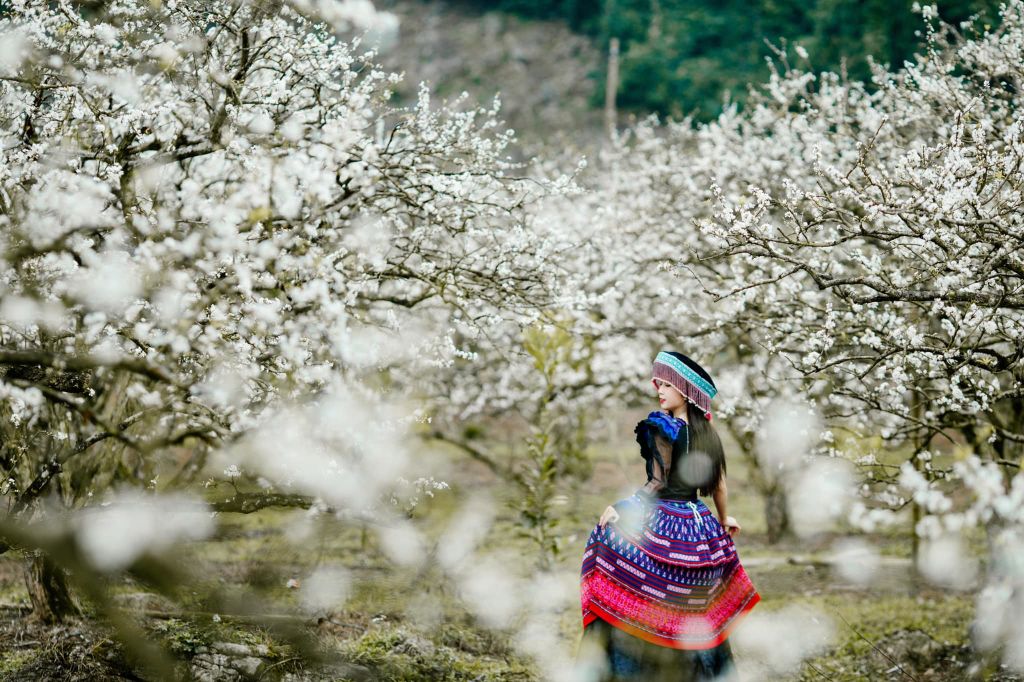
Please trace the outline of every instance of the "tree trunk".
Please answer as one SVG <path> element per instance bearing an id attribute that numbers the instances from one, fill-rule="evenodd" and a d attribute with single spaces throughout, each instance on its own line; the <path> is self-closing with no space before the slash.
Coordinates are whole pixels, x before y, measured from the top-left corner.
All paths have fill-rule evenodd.
<path id="1" fill-rule="evenodd" d="M 788 511 L 788 501 L 783 486 L 777 484 L 765 492 L 764 500 L 767 535 L 768 544 L 774 544 L 790 534 L 790 521 Z"/>
<path id="2" fill-rule="evenodd" d="M 80 610 L 72 596 L 66 574 L 63 569 L 55 564 L 45 555 L 38 554 L 31 559 L 26 574 L 26 582 L 35 617 L 46 623 L 56 623 L 72 617 L 80 615 Z"/>
<path id="3" fill-rule="evenodd" d="M 609 138 L 613 138 L 616 130 L 617 120 L 616 104 L 619 75 L 619 41 L 618 37 L 612 37 L 609 46 L 608 68 L 605 98 L 605 124 Z"/>

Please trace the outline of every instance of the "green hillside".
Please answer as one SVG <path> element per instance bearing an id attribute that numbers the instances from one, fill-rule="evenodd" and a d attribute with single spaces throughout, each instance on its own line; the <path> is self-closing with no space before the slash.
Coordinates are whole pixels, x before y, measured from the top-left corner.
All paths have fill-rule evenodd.
<path id="1" fill-rule="evenodd" d="M 690 114 L 704 120 L 719 113 L 726 92 L 742 102 L 747 83 L 763 81 L 768 72 L 765 60 L 772 52 L 765 41 L 803 46 L 809 53 L 810 66 L 815 70 L 839 71 L 843 64 L 851 78 L 866 80 L 870 77 L 868 54 L 880 62 L 898 65 L 912 56 L 920 41 L 921 17 L 915 14 L 911 0 L 748 0 L 604 0 L 597 2 L 578 0 L 500 0 L 493 2 L 466 0 L 466 4 L 485 9 L 498 9 L 521 16 L 565 21 L 574 31 L 591 37 L 600 49 L 607 50 L 610 38 L 618 37 L 622 45 L 621 76 L 618 103 L 621 108 L 634 111 L 651 111 L 678 116 Z M 999 17 L 997 0 L 947 0 L 936 3 L 939 17 L 955 25 L 979 13 L 987 23 Z M 604 99 L 602 76 L 595 92 L 595 105 Z"/>

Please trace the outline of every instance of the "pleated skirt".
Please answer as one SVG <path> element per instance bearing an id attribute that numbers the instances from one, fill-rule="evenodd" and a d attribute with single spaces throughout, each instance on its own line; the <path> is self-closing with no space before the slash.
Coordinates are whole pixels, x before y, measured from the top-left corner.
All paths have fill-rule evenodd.
<path id="1" fill-rule="evenodd" d="M 709 661 L 710 668 L 721 667 L 715 660 L 730 658 L 725 640 L 736 625 L 761 599 L 740 562 L 732 539 L 702 500 L 651 499 L 639 494 L 615 504 L 620 516 L 616 522 L 594 527 L 584 552 L 581 573 L 581 605 L 585 634 L 591 638 L 599 635 L 610 644 L 609 656 L 620 654 L 622 661 L 636 659 L 641 668 L 647 661 L 671 656 L 654 650 L 649 651 L 599 624 L 596 631 L 589 629 L 599 620 L 624 634 L 660 648 L 683 651 L 712 651 L 707 655 L 683 655 L 675 660 Z"/>

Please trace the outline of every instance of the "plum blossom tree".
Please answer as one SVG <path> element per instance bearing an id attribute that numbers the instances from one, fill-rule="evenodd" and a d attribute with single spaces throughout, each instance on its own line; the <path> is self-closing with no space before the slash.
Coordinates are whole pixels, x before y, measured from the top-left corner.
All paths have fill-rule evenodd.
<path id="1" fill-rule="evenodd" d="M 1018 129 L 1014 60 L 1020 21 L 1018 4 L 1010 4 L 998 29 L 980 33 L 937 26 L 932 8 L 921 9 L 929 23 L 921 60 L 896 72 L 877 66 L 874 84 L 851 82 L 839 74 L 817 74 L 793 67 L 781 49 L 767 84 L 753 88 L 745 110 L 729 109 L 711 123 L 641 121 L 611 143 L 580 179 L 587 192 L 538 204 L 542 225 L 557 226 L 575 246 L 564 262 L 570 274 L 557 325 L 569 330 L 576 342 L 550 393 L 566 414 L 599 414 L 602 407 L 637 395 L 636 372 L 658 345 L 679 343 L 725 366 L 721 404 L 724 423 L 754 465 L 754 478 L 767 498 L 770 536 L 782 535 L 787 525 L 785 494 L 794 462 L 762 452 L 772 444 L 758 437 L 770 404 L 786 396 L 815 404 L 830 426 L 861 435 L 881 435 L 890 449 L 909 447 L 911 465 L 936 480 L 956 473 L 933 464 L 937 441 L 952 438 L 1011 472 L 1019 466 L 1021 357 L 1019 308 Z M 534 414 L 538 390 L 527 355 L 465 365 L 445 380 L 460 398 L 443 406 L 460 420 L 477 415 Z M 900 508 L 909 499 L 896 483 L 901 467 L 862 449 L 854 457 L 875 482 L 876 501 Z M 842 455 L 828 427 L 821 432 L 823 449 Z M 506 348 L 516 347 L 519 330 L 510 328 Z"/>
<path id="2" fill-rule="evenodd" d="M 1024 426 L 1021 396 L 1022 360 L 1020 225 L 1020 126 L 1013 57 L 1024 23 L 1021 4 L 1009 3 L 999 29 L 960 37 L 947 27 L 930 24 L 926 49 L 919 61 L 894 74 L 877 68 L 873 94 L 824 74 L 820 79 L 794 69 L 775 77 L 751 117 L 749 135 L 770 140 L 779 129 L 801 130 L 809 156 L 782 173 L 782 190 L 766 189 L 755 174 L 742 201 L 721 195 L 715 216 L 700 225 L 724 246 L 718 256 L 747 266 L 746 281 L 722 292 L 725 296 L 751 286 L 764 289 L 785 281 L 800 282 L 788 300 L 791 314 L 761 326 L 764 341 L 788 356 L 803 375 L 828 378 L 832 404 L 841 412 L 859 412 L 888 439 L 913 443 L 926 464 L 938 439 L 960 436 L 978 456 L 1013 471 L 1018 470 Z M 814 177 L 813 188 L 790 177 L 802 172 Z"/>
<path id="3" fill-rule="evenodd" d="M 559 186 L 516 176 L 505 155 L 512 133 L 501 129 L 495 109 L 433 104 L 425 88 L 412 108 L 398 110 L 388 103 L 396 76 L 373 66 L 373 53 L 336 37 L 335 29 L 387 26 L 364 2 L 162 2 L 117 0 L 86 8 L 65 0 L 54 3 L 10 2 L 0 15 L 0 369 L 0 453 L 9 540 L 30 538 L 13 525 L 44 513 L 49 498 L 66 507 L 90 506 L 115 484 L 171 490 L 211 476 L 210 453 L 221 453 L 213 480 L 263 473 L 263 489 L 209 500 L 213 510 L 251 512 L 270 505 L 307 506 L 317 497 L 336 507 L 365 508 L 402 474 L 401 440 L 409 418 L 381 412 L 381 395 L 461 353 L 451 330 L 482 330 L 503 321 L 527 323 L 552 300 L 554 243 L 526 228 L 524 208 Z M 69 608 L 59 573 L 46 563 L 36 608 L 55 619 Z M 364 459 L 383 451 L 390 468 Z"/>
<path id="4" fill-rule="evenodd" d="M 976 583 L 978 566 L 968 556 L 960 534 L 973 527 L 985 527 L 991 556 L 975 624 L 976 645 L 1003 654 L 1003 662 L 1018 668 L 1021 632 L 1006 615 L 1024 592 L 1024 582 L 1010 557 L 1019 555 L 1021 544 L 1021 458 L 1024 453 L 1024 318 L 1022 314 L 1021 122 L 1020 55 L 1024 45 L 1024 4 L 1016 0 L 1003 5 L 998 28 L 939 24 L 934 6 L 921 7 L 928 39 L 915 61 L 894 72 L 877 65 L 871 90 L 829 74 L 816 75 L 793 68 L 777 71 L 743 120 L 741 143 L 788 148 L 793 159 L 770 176 L 756 166 L 743 175 L 748 187 L 740 196 L 719 189 L 714 215 L 697 223 L 710 240 L 721 247 L 704 258 L 743 274 L 738 279 L 720 279 L 711 286 L 723 298 L 756 294 L 760 300 L 774 300 L 781 315 L 767 316 L 755 331 L 761 343 L 786 358 L 806 380 L 827 385 L 825 407 L 832 420 L 863 435 L 880 435 L 890 449 L 906 454 L 902 462 L 869 454 L 858 459 L 875 481 L 862 489 L 881 511 L 915 503 L 916 535 L 925 539 L 917 563 L 928 580 L 961 590 Z M 883 518 L 856 504 L 852 520 L 869 527 Z"/>
<path id="5" fill-rule="evenodd" d="M 788 473 L 778 466 L 765 466 L 765 445 L 756 438 L 764 426 L 764 416 L 773 402 L 801 394 L 806 401 L 815 398 L 814 387 L 798 385 L 800 377 L 775 350 L 763 343 L 757 331 L 764 322 L 782 314 L 777 293 L 742 291 L 731 297 L 717 297 L 717 287 L 742 280 L 748 273 L 739 260 L 726 262 L 707 258 L 718 251 L 722 244 L 695 225 L 713 214 L 715 190 L 739 197 L 751 172 L 771 179 L 792 151 L 787 145 L 766 148 L 758 136 L 745 136 L 746 117 L 731 108 L 710 124 L 695 126 L 690 120 L 660 122 L 652 117 L 631 127 L 603 153 L 594 193 L 603 204 L 613 223 L 606 228 L 618 241 L 608 252 L 629 254 L 632 287 L 621 286 L 630 303 L 613 310 L 626 334 L 638 334 L 649 348 L 667 344 L 682 349 L 713 368 L 720 390 L 716 402 L 720 425 L 730 434 L 750 468 L 753 481 L 764 497 L 768 537 L 774 542 L 790 530 L 784 480 Z"/>
<path id="6" fill-rule="evenodd" d="M 583 440 L 571 447 L 564 437 L 556 448 L 565 460 L 587 442 L 612 435 L 602 428 L 604 411 L 627 404 L 641 407 L 651 390 L 646 374 L 653 353 L 664 347 L 680 348 L 711 367 L 722 388 L 716 412 L 752 467 L 755 482 L 765 497 L 769 537 L 774 541 L 789 531 L 784 480 L 789 472 L 762 466 L 757 439 L 767 407 L 784 395 L 801 393 L 800 376 L 781 355 L 761 343 L 756 332 L 766 319 L 784 314 L 780 296 L 763 296 L 753 290 L 718 299 L 711 287 L 739 281 L 747 272 L 738 261 L 724 264 L 706 258 L 722 248 L 720 241 L 697 228 L 695 222 L 713 216 L 715 196 L 712 186 L 739 198 L 747 188 L 747 174 L 763 170 L 770 178 L 791 152 L 786 146 L 772 147 L 755 138 L 743 143 L 746 118 L 732 109 L 711 125 L 645 119 L 618 135 L 578 177 L 583 192 L 551 198 L 535 205 L 538 229 L 557 229 L 573 246 L 563 261 L 567 272 L 558 314 L 545 319 L 551 338 L 563 338 L 562 358 L 539 383 L 535 360 L 529 353 L 503 350 L 500 358 L 481 348 L 485 361 L 458 363 L 443 380 L 455 399 L 436 405 L 437 425 L 449 424 L 445 439 L 458 441 L 458 424 L 515 414 L 536 425 L 543 405 L 562 416 L 566 436 L 583 434 Z M 506 326 L 506 341 L 493 349 L 524 348 L 521 330 Z M 816 394 L 803 386 L 802 396 L 810 399 Z M 472 454 L 483 456 L 479 448 L 469 447 Z"/>
<path id="7" fill-rule="evenodd" d="M 926 539 L 917 560 L 926 578 L 962 589 L 977 575 L 956 532 L 982 524 L 989 535 L 994 568 L 981 595 L 977 625 L 981 646 L 1013 651 L 1022 640 L 1005 613 L 1024 590 L 1012 558 L 1020 549 L 1022 338 L 1019 298 L 1021 291 L 1019 55 L 1024 41 L 1024 4 L 1010 2 L 997 29 L 936 24 L 934 8 L 920 8 L 928 24 L 921 57 L 896 72 L 876 65 L 874 84 L 852 83 L 839 74 L 815 74 L 792 66 L 782 50 L 769 83 L 753 88 L 745 111 L 729 110 L 709 124 L 643 122 L 627 131 L 629 139 L 604 154 L 591 211 L 574 206 L 590 229 L 589 243 L 608 245 L 603 268 L 625 294 L 621 319 L 639 322 L 675 315 L 684 339 L 706 343 L 730 368 L 723 395 L 729 429 L 756 454 L 761 487 L 828 502 L 812 488 L 847 497 L 841 467 L 820 482 L 792 474 L 804 459 L 764 454 L 772 445 L 769 405 L 787 394 L 816 405 L 825 420 L 819 438 L 826 454 L 854 459 L 868 479 L 847 519 L 866 528 L 893 520 L 888 510 L 916 505 L 916 533 Z M 658 300 L 659 263 L 670 259 L 679 278 L 664 285 L 672 293 Z M 886 452 L 865 452 L 865 445 L 880 435 Z M 860 442 L 834 442 L 832 432 L 840 428 Z M 631 261 L 638 266 L 647 255 L 647 266 L 618 271 L 615 264 Z M 941 455 L 952 443 L 962 462 Z M 994 626 L 989 606 L 1000 603 Z"/>

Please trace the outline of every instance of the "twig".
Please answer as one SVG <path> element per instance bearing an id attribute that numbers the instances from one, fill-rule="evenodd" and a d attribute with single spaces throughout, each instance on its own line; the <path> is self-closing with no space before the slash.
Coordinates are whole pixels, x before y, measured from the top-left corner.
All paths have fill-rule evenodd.
<path id="1" fill-rule="evenodd" d="M 312 620 L 305 616 L 289 614 L 239 614 L 192 611 L 167 612 L 159 610 L 148 609 L 134 612 L 157 620 L 172 620 L 205 619 L 209 620 L 216 616 L 222 620 L 229 620 L 244 623 L 254 624 L 269 623 L 279 623 L 305 625 L 311 624 Z"/>
<path id="2" fill-rule="evenodd" d="M 895 659 L 868 639 L 849 622 L 837 609 L 833 609 L 837 614 L 851 630 L 892 663 L 900 672 L 908 677 L 915 682 L 919 682 L 916 678 L 905 671 Z"/>
<path id="3" fill-rule="evenodd" d="M 817 667 L 810 662 L 809 660 L 804 663 L 820 676 L 828 680 L 832 680 L 833 678 L 827 675 Z"/>
<path id="4" fill-rule="evenodd" d="M 239 492 L 226 499 L 209 501 L 208 505 L 213 511 L 222 512 L 233 512 L 246 514 L 255 512 L 268 507 L 291 507 L 308 508 L 314 503 L 314 497 L 298 494 L 262 493 L 246 493 Z"/>
<path id="5" fill-rule="evenodd" d="M 257 680 L 262 680 L 266 675 L 269 672 L 273 669 L 277 668 L 289 663 L 303 660 L 299 657 L 289 657 L 267 666 L 258 676 Z"/>

